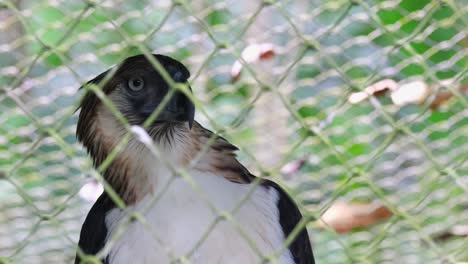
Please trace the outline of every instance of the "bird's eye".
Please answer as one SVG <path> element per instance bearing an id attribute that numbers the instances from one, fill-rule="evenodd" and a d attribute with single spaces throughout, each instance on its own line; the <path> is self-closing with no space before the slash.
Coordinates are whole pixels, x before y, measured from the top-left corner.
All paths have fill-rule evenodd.
<path id="1" fill-rule="evenodd" d="M 144 87 L 144 80 L 140 77 L 134 77 L 130 79 L 129 79 L 128 83 L 128 87 L 133 91 L 137 92 L 143 89 Z"/>

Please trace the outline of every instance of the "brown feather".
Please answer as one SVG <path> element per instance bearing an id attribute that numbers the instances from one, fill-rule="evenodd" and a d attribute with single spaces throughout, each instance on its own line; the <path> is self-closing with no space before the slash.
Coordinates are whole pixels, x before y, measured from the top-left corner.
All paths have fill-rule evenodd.
<path id="1" fill-rule="evenodd" d="M 254 176 L 250 174 L 248 170 L 237 160 L 237 156 L 235 152 L 239 149 L 230 143 L 225 139 L 215 134 L 211 131 L 203 127 L 197 122 L 195 122 L 189 137 L 192 142 L 192 146 L 188 156 L 193 158 L 197 153 L 204 149 L 206 145 L 209 145 L 208 149 L 203 155 L 203 162 L 199 162 L 195 169 L 199 171 L 203 171 L 210 172 L 223 177 L 230 181 L 238 183 L 249 183 L 253 180 Z"/>
<path id="2" fill-rule="evenodd" d="M 233 182 L 240 183 L 250 183 L 254 177 L 237 159 L 235 152 L 239 149 L 225 139 L 204 128 L 195 121 L 191 130 L 185 122 L 160 122 L 152 125 L 147 131 L 156 144 L 160 144 L 167 148 L 181 152 L 181 161 L 171 161 L 175 164 L 202 172 L 212 173 Z M 77 130 L 77 138 L 84 145 L 91 156 L 95 167 L 99 167 L 121 140 L 126 132 L 123 126 L 92 91 L 87 91 L 81 102 Z M 144 177 L 157 177 L 157 175 L 147 175 L 140 160 L 135 160 L 135 151 L 145 151 L 145 146 L 134 137 L 128 144 L 115 158 L 104 171 L 103 175 L 106 180 L 127 204 L 133 204 L 155 187 L 147 184 L 148 180 Z M 92 84 L 100 86 L 105 95 L 115 104 L 119 104 L 120 96 L 119 84 L 137 71 L 155 71 L 143 56 L 128 58 L 120 65 L 114 73 L 110 70 L 101 74 L 87 84 Z M 162 65 L 174 62 L 163 56 L 156 57 Z M 197 156 L 202 156 L 196 164 L 191 164 Z M 127 118 L 133 118 L 127 114 Z M 184 73 L 188 76 L 188 72 Z"/>
<path id="3" fill-rule="evenodd" d="M 182 153 L 180 161 L 174 162 L 188 169 L 191 165 L 193 170 L 214 174 L 233 182 L 243 184 L 251 182 L 255 177 L 237 160 L 235 151 L 239 149 L 226 140 L 203 127 L 196 121 L 190 130 L 186 123 L 174 122 L 157 123 L 147 131 L 156 144 L 164 145 L 170 148 L 175 148 Z M 91 115 L 87 111 L 88 102 L 84 102 L 78 125 L 78 139 L 84 144 L 92 158 L 95 168 L 99 167 L 121 140 L 125 134 L 125 130 L 119 122 L 105 107 L 99 100 L 98 107 L 93 106 L 97 114 Z M 127 146 L 113 160 L 103 173 L 104 178 L 127 204 L 134 204 L 155 187 L 146 183 L 145 177 L 157 177 L 157 175 L 146 176 L 139 160 L 135 160 L 135 150 Z M 128 143 L 140 151 L 144 151 L 145 146 L 134 138 Z M 104 127 L 107 122 L 114 124 L 113 131 L 105 131 L 110 129 Z M 191 164 L 199 155 L 200 157 L 195 164 Z"/>

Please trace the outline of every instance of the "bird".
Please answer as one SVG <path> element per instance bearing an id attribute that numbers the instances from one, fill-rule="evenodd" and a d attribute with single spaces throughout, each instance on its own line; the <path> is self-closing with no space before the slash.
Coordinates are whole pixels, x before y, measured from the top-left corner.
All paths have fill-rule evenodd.
<path id="1" fill-rule="evenodd" d="M 131 263 L 173 263 L 184 259 L 194 263 L 257 263 L 268 262 L 268 255 L 282 264 L 311 264 L 315 262 L 308 233 L 305 227 L 307 222 L 293 200 L 280 185 L 267 179 L 254 176 L 237 159 L 238 148 L 221 136 L 205 128 L 195 120 L 195 105 L 190 97 L 194 93 L 188 82 L 191 73 L 181 62 L 161 54 L 139 54 L 128 58 L 86 83 L 82 87 L 95 85 L 104 97 L 92 89 L 86 89 L 77 109 L 80 110 L 76 131 L 77 138 L 90 156 L 96 169 L 101 166 L 126 135 L 130 134 L 129 139 L 102 171 L 103 179 L 126 206 L 121 206 L 107 190 L 102 193 L 88 212 L 81 229 L 75 263 L 83 263 L 89 258 L 99 258 L 102 263 L 110 264 Z M 159 114 L 145 126 L 145 122 L 160 107 Z M 174 84 L 189 87 L 186 91 L 174 88 Z M 296 235 L 289 242 L 284 245 L 290 235 Z M 127 124 L 118 117 L 124 117 Z"/>

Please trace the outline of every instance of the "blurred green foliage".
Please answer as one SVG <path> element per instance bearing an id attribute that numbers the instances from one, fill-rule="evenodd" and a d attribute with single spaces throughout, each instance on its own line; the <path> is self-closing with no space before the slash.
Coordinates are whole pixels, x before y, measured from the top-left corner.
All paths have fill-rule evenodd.
<path id="1" fill-rule="evenodd" d="M 308 11 L 312 12 L 316 6 L 323 8 L 304 29 L 305 35 L 322 28 L 334 28 L 337 21 L 355 18 L 350 23 L 340 23 L 338 31 L 316 37 L 322 48 L 350 44 L 336 52 L 322 54 L 320 49 L 306 47 L 304 55 L 315 59 L 297 63 L 290 72 L 292 89 L 285 99 L 301 119 L 310 126 L 327 123 L 323 130 L 329 142 L 322 141 L 308 129 L 298 126 L 292 115 L 287 122 L 297 130 L 288 139 L 291 146 L 303 140 L 290 156 L 290 160 L 316 155 L 320 161 L 308 163 L 300 169 L 301 177 L 291 189 L 297 200 L 302 199 L 303 207 L 319 212 L 319 205 L 338 195 L 353 201 L 371 201 L 377 198 L 367 180 L 358 177 L 337 194 L 335 188 L 349 181 L 350 173 L 346 164 L 371 172 L 370 179 L 378 184 L 405 169 L 428 160 L 411 159 L 419 144 L 397 127 L 392 127 L 379 107 L 384 109 L 395 122 L 411 131 L 436 159 L 454 157 L 446 165 L 466 177 L 466 155 L 458 154 L 466 150 L 468 118 L 459 115 L 467 108 L 462 99 L 455 99 L 435 111 L 428 110 L 426 105 L 395 108 L 387 97 L 374 98 L 379 103 L 346 104 L 346 97 L 350 92 L 362 89 L 360 85 L 391 77 L 397 81 L 418 78 L 432 85 L 446 79 L 457 78 L 457 83 L 467 83 L 466 70 L 468 66 L 467 48 L 465 1 L 458 1 L 402 0 L 388 8 L 385 1 L 315 1 Z M 79 54 L 93 54 L 98 60 L 97 67 L 87 69 L 86 65 L 67 70 L 77 89 L 83 81 L 69 72 L 75 69 L 83 78 L 118 63 L 124 53 L 131 55 L 141 52 L 132 42 L 146 38 L 148 33 L 165 21 L 166 11 L 148 7 L 147 1 L 125 1 L 117 8 L 93 7 L 82 1 L 59 2 L 57 6 L 44 1 L 22 1 L 22 8 L 34 15 L 25 16 L 21 25 L 27 40 L 21 50 L 26 58 L 42 57 L 42 63 L 32 68 L 26 77 L 30 79 L 41 78 L 49 72 L 70 66 Z M 437 262 L 437 255 L 417 236 L 453 226 L 466 210 L 466 205 L 446 206 L 466 195 L 466 189 L 454 183 L 449 174 L 426 164 L 418 174 L 413 173 L 396 184 L 382 187 L 384 193 L 393 199 L 399 196 L 401 204 L 422 228 L 417 230 L 400 215 L 381 225 L 338 237 L 335 233 L 311 227 L 318 260 L 324 263 L 346 263 L 366 261 L 372 263 L 393 263 L 396 259 L 386 259 L 387 252 L 398 252 L 406 261 L 416 252 L 419 263 Z M 83 175 L 74 165 L 65 170 L 45 171 L 49 167 L 59 167 L 71 162 L 71 158 L 56 154 L 64 151 L 56 144 L 39 145 L 26 159 L 24 149 L 17 146 L 29 145 L 47 133 L 16 107 L 16 103 L 0 90 L 0 135 L 7 144 L 0 144 L 0 171 L 9 171 L 25 159 L 29 160 L 14 170 L 13 179 L 27 193 L 36 188 L 60 184 L 47 197 L 56 205 L 63 201 L 70 192 L 65 182 Z M 216 71 L 234 63 L 237 57 L 223 53 L 210 58 L 203 69 L 204 77 L 194 89 L 195 93 L 206 94 L 209 101 L 206 106 L 220 125 L 229 126 L 244 109 L 239 109 L 254 97 L 259 85 L 251 80 L 252 75 L 245 71 L 239 81 L 232 83 L 228 71 Z M 175 58 L 186 61 L 200 54 L 207 56 L 217 45 L 200 27 L 184 19 L 190 15 L 178 5 L 168 23 L 176 26 L 156 33 L 148 41 L 139 43 L 158 52 L 162 46 Z M 236 49 L 244 47 L 243 39 L 233 39 L 249 23 L 237 21 L 242 13 L 227 7 L 213 9 L 199 17 L 221 40 L 229 40 Z M 242 125 L 227 135 L 233 142 L 241 142 L 243 146 L 254 144 L 261 135 L 242 120 Z M 454 238 L 438 245 L 443 252 L 454 252 L 457 260 L 468 261 L 467 253 L 458 249 L 466 245 L 464 238 Z M 45 83 L 23 99 L 28 103 L 34 103 L 35 97 L 51 94 L 55 90 Z M 76 143 L 70 131 L 64 131 L 76 119 L 65 116 L 70 122 L 56 128 L 68 144 Z M 300 36 L 277 34 L 268 40 L 280 45 Z M 0 53 L 0 68 L 15 65 L 11 53 Z M 17 89 L 10 86 L 18 76 L 0 76 L 1 89 Z M 34 112 L 40 121 L 48 116 L 62 115 L 59 109 Z M 340 68 L 345 77 L 321 79 L 324 72 L 335 72 Z M 278 23 L 285 20 L 278 10 L 269 22 Z M 404 160 L 390 168 L 380 168 L 379 164 L 397 162 L 398 157 Z M 79 97 L 75 95 L 64 103 L 71 109 Z M 193 36 L 204 39 L 203 44 L 190 45 Z M 355 46 L 348 42 L 364 37 L 368 41 Z M 392 139 L 389 150 L 378 153 L 388 139 Z M 294 1 L 277 4 L 288 11 Z M 319 189 L 320 199 L 306 194 Z M 15 132 L 26 128 L 31 129 L 31 134 Z M 285 60 L 292 60 L 296 54 L 291 52 Z M 357 62 L 371 56 L 375 61 Z M 391 147 L 398 144 L 409 146 L 401 149 Z M 340 156 L 330 151 L 330 143 Z M 237 111 L 223 111 L 230 106 Z M 425 210 L 417 211 L 423 202 Z M 369 19 L 355 19 L 367 15 Z M 192 65 L 195 73 L 199 65 Z M 9 193 L 1 193 L 4 200 Z M 440 195 L 437 190 L 446 190 Z"/>

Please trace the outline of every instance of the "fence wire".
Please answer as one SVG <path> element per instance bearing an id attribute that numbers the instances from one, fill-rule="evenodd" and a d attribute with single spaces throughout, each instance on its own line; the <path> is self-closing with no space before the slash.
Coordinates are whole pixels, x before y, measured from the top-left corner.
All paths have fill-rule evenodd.
<path id="1" fill-rule="evenodd" d="M 196 119 L 206 126 L 220 133 L 240 148 L 239 158 L 254 174 L 274 180 L 282 185 L 298 204 L 305 218 L 317 263 L 455 263 L 468 261 L 468 135 L 468 55 L 468 2 L 464 0 L 441 1 L 299 0 L 273 1 L 224 0 L 171 1 L 143 0 L 134 1 L 112 0 L 93 1 L 77 0 L 0 0 L 0 263 L 71 263 L 74 258 L 80 229 L 87 212 L 101 190 L 101 177 L 75 138 L 77 115 L 74 111 L 82 94 L 77 88 L 127 56 L 143 53 L 166 54 L 183 62 L 191 71 L 190 83 L 198 106 Z M 146 223 L 144 217 L 138 215 L 137 220 Z"/>

